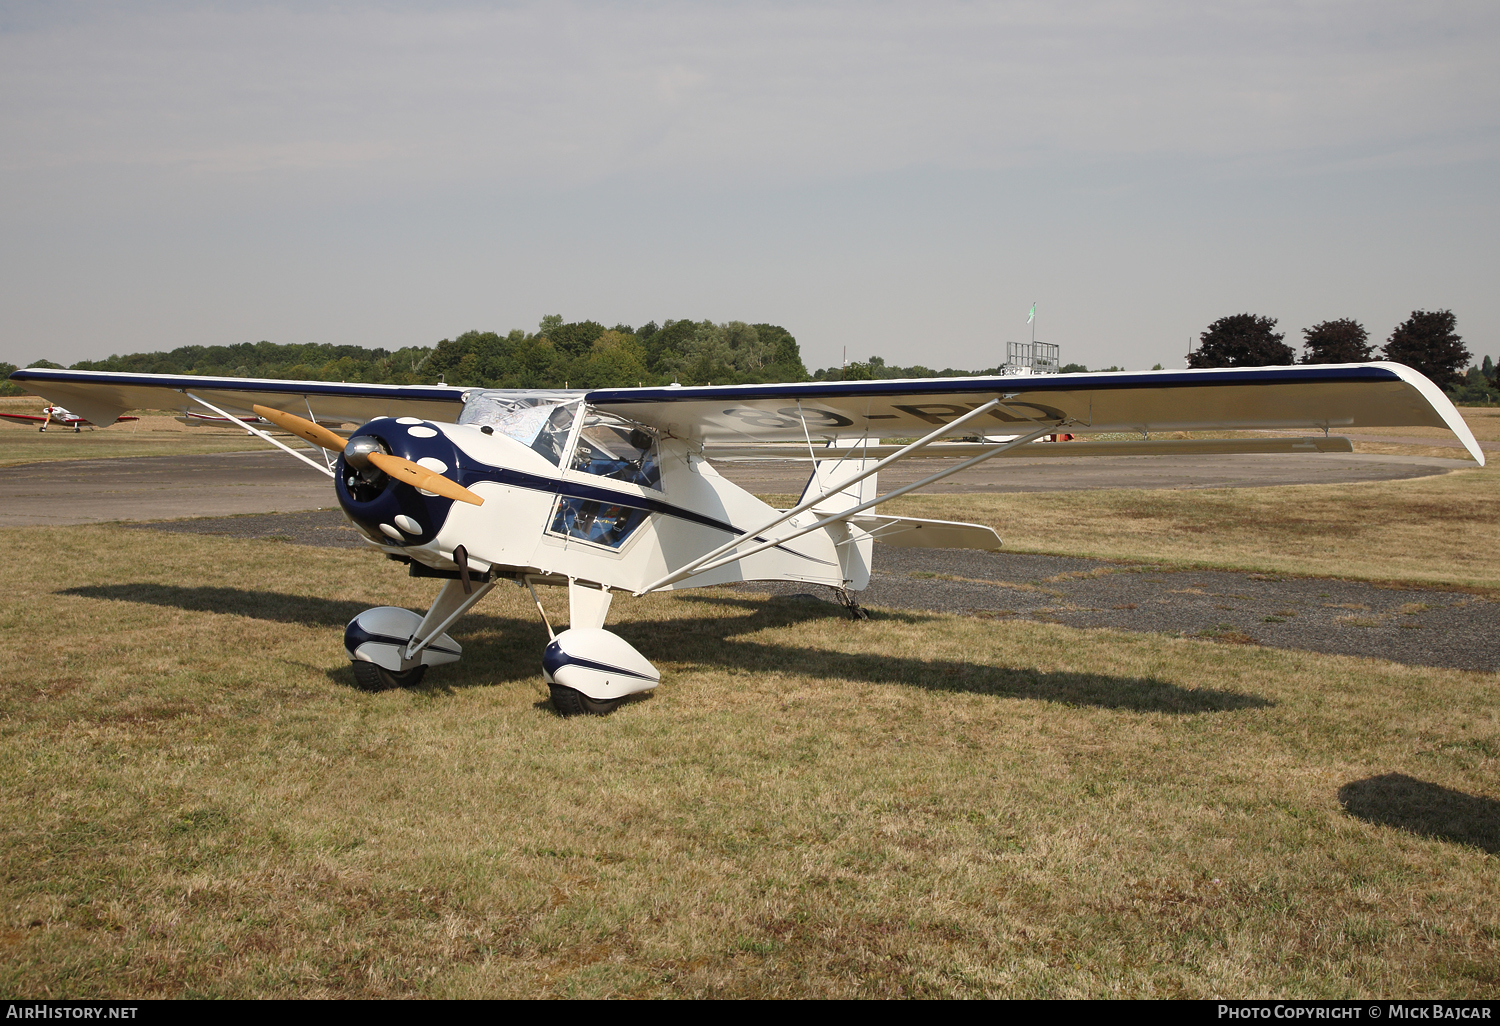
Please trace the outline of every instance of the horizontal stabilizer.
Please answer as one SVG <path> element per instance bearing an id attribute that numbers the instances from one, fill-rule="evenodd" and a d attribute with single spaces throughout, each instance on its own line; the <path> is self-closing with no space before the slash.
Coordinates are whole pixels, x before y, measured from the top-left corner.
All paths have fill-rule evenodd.
<path id="1" fill-rule="evenodd" d="M 976 524 L 870 514 L 853 515 L 849 521 L 853 527 L 869 534 L 875 541 L 896 547 L 977 549 L 991 551 L 999 550 L 1002 544 L 999 535 L 991 528 Z"/>

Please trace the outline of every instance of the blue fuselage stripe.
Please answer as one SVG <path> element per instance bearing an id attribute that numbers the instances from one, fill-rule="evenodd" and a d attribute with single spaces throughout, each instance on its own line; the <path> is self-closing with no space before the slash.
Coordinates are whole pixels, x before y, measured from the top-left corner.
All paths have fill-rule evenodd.
<path id="1" fill-rule="evenodd" d="M 553 493 L 568 498 L 605 502 L 662 514 L 733 534 L 745 534 L 742 530 L 727 522 L 659 500 L 592 486 L 579 482 L 545 477 L 506 468 L 496 468 L 483 464 L 466 464 L 459 472 L 459 482 L 469 488 L 478 481 L 489 481 L 530 490 Z M 830 562 L 778 545 L 777 549 L 821 564 L 834 565 Z M 756 536 L 754 540 L 760 542 L 770 540 Z"/>

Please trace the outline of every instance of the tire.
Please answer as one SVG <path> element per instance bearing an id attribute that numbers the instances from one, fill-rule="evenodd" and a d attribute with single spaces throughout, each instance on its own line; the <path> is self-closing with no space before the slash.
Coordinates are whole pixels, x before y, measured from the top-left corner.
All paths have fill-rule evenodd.
<path id="1" fill-rule="evenodd" d="M 623 699 L 599 700 L 590 698 L 575 689 L 556 684 L 548 684 L 552 703 L 559 714 L 564 717 L 587 714 L 603 716 L 613 712 L 621 703 Z"/>
<path id="2" fill-rule="evenodd" d="M 402 672 L 393 672 L 372 662 L 359 660 L 351 662 L 357 686 L 364 691 L 375 692 L 400 688 L 411 688 L 417 686 L 423 678 L 427 669 L 426 665 L 420 665 L 410 670 Z"/>

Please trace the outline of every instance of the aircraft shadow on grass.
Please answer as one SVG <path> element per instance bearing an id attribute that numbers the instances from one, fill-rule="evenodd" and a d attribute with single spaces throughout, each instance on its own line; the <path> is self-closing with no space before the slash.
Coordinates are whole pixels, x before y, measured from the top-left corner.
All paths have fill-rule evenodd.
<path id="1" fill-rule="evenodd" d="M 1500 855 L 1500 801 L 1447 788 L 1399 773 L 1394 773 L 1364 779 L 1344 785 L 1338 792 L 1339 801 L 1347 812 L 1370 823 L 1396 827 L 1418 835 L 1475 846 L 1491 854 Z"/>
<path id="2" fill-rule="evenodd" d="M 766 629 L 844 616 L 842 609 L 830 602 L 775 598 L 769 600 L 692 595 L 689 600 L 713 607 L 706 615 L 620 622 L 610 628 L 640 650 L 661 659 L 756 672 L 789 672 L 804 676 L 913 686 L 935 691 L 968 693 L 1142 712 L 1191 714 L 1271 707 L 1274 703 L 1260 696 L 1227 690 L 1186 688 L 1154 678 L 1043 671 L 1025 666 L 993 666 L 953 660 L 924 660 L 867 653 L 843 653 L 807 646 L 769 644 L 742 637 Z M 63 595 L 141 603 L 308 626 L 340 629 L 367 606 L 361 601 L 349 601 L 218 586 L 184 586 L 136 583 L 74 587 L 58 592 Z M 430 679 L 430 686 L 453 689 L 535 678 L 537 657 L 548 641 L 544 628 L 535 619 L 468 614 L 452 633 L 464 648 L 464 660 L 441 670 L 441 680 Z M 916 623 L 934 618 L 920 613 L 876 611 L 871 625 L 849 624 L 851 631 L 876 626 L 883 620 Z M 352 686 L 353 672 L 344 666 L 328 675 L 337 682 Z"/>

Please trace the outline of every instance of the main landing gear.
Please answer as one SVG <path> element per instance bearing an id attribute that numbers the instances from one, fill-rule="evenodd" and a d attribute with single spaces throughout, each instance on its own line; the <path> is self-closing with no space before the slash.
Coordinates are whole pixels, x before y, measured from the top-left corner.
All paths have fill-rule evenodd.
<path id="1" fill-rule="evenodd" d="M 465 592 L 466 581 L 450 580 L 445 585 L 425 617 L 403 608 L 379 607 L 363 611 L 346 626 L 345 649 L 352 663 L 357 684 L 363 689 L 374 691 L 413 686 L 420 682 L 428 666 L 454 662 L 461 658 L 462 647 L 444 632 L 456 620 L 493 587 L 493 582 L 486 582 Z"/>
<path id="2" fill-rule="evenodd" d="M 583 714 L 605 715 L 615 710 L 627 696 L 654 689 L 660 681 L 660 671 L 621 637 L 602 628 L 613 596 L 607 589 L 569 580 L 570 628 L 555 634 L 537 596 L 533 582 L 528 578 L 525 582 L 551 639 L 543 656 L 543 669 L 554 707 L 564 717 Z"/>
<path id="3" fill-rule="evenodd" d="M 569 581 L 570 628 L 555 634 L 538 598 L 532 578 L 526 577 L 517 582 L 528 588 L 551 639 L 543 655 L 543 672 L 555 710 L 562 716 L 609 714 L 629 696 L 655 688 L 660 680 L 660 672 L 625 640 L 602 628 L 612 597 L 609 590 L 575 581 Z M 372 692 L 418 685 L 429 667 L 459 660 L 462 647 L 444 632 L 495 585 L 494 579 L 473 585 L 467 580 L 448 580 L 425 617 L 398 607 L 379 607 L 362 611 L 345 628 L 345 646 L 359 688 Z"/>

